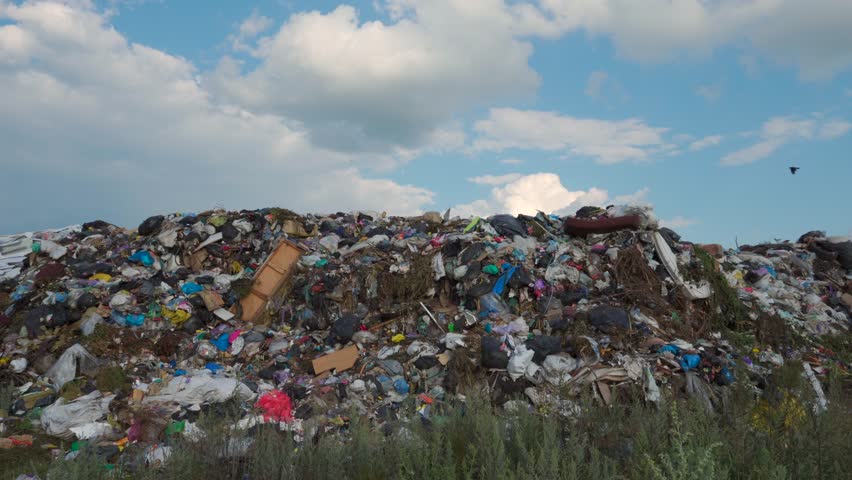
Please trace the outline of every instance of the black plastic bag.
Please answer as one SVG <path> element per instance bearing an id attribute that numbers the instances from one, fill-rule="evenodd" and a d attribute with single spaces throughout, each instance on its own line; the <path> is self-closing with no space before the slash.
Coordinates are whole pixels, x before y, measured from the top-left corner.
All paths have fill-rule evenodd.
<path id="1" fill-rule="evenodd" d="M 501 343 L 498 339 L 491 337 L 483 337 L 481 343 L 482 366 L 486 368 L 503 369 L 507 368 L 509 359 L 508 354 L 505 352 L 500 350 Z"/>
<path id="2" fill-rule="evenodd" d="M 495 215 L 488 220 L 492 227 L 502 236 L 511 237 L 515 235 L 528 236 L 527 231 L 521 221 L 516 218 L 509 215 Z"/>
<path id="3" fill-rule="evenodd" d="M 526 342 L 526 347 L 534 351 L 533 363 L 541 364 L 547 356 L 560 353 L 562 350 L 560 337 L 539 335 L 531 339 Z"/>
<path id="4" fill-rule="evenodd" d="M 331 332 L 334 338 L 343 343 L 349 342 L 354 334 L 357 330 L 361 320 L 355 315 L 345 315 L 333 323 Z"/>
<path id="5" fill-rule="evenodd" d="M 628 313 L 625 309 L 609 306 L 598 306 L 588 312 L 589 323 L 594 327 L 602 332 L 610 334 L 629 329 L 629 318 Z"/>
<path id="6" fill-rule="evenodd" d="M 148 236 L 158 232 L 160 229 L 165 219 L 165 217 L 161 215 L 157 215 L 148 218 L 141 223 L 138 228 L 138 234 L 144 236 Z"/>

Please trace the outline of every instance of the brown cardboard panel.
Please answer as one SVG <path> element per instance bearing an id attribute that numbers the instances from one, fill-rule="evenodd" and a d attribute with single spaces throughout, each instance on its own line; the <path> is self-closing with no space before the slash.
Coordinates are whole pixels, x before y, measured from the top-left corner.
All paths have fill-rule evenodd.
<path id="1" fill-rule="evenodd" d="M 357 361 L 359 355 L 357 346 L 350 346 L 312 361 L 313 368 L 315 375 L 334 369 L 338 371 L 346 370 L 353 367 Z"/>
<path id="2" fill-rule="evenodd" d="M 295 264 L 303 253 L 297 245 L 285 240 L 276 247 L 255 275 L 250 293 L 243 298 L 240 302 L 242 309 L 242 319 L 251 322 L 255 322 L 271 296 L 282 287 Z"/>

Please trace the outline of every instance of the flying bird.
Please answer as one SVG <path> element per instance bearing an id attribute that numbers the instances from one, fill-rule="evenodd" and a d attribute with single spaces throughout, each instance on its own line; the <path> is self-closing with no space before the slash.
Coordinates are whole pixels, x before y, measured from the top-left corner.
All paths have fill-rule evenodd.
<path id="1" fill-rule="evenodd" d="M 797 171 L 800 170 L 800 167 L 798 167 L 792 166 L 794 167 L 789 167 L 791 174 L 796 175 Z"/>

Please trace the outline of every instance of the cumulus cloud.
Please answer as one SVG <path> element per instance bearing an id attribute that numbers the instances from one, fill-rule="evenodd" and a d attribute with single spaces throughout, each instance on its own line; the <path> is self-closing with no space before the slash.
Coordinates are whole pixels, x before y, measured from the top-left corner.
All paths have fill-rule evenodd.
<path id="1" fill-rule="evenodd" d="M 650 192 L 650 187 L 645 187 L 631 194 L 617 196 L 614 198 L 612 203 L 620 205 L 651 206 L 653 206 L 648 199 L 648 195 Z"/>
<path id="2" fill-rule="evenodd" d="M 522 175 L 518 173 L 512 173 L 498 176 L 492 175 L 484 175 L 470 178 L 467 180 L 475 184 L 486 185 L 502 185 L 519 179 Z"/>
<path id="3" fill-rule="evenodd" d="M 711 136 L 707 136 L 698 140 L 694 141 L 689 144 L 689 151 L 698 151 L 710 147 L 718 145 L 722 142 L 723 138 L 721 135 L 713 135 Z"/>
<path id="4" fill-rule="evenodd" d="M 627 161 L 647 161 L 655 154 L 672 151 L 675 147 L 662 137 L 669 129 L 650 126 L 637 118 L 614 121 L 572 117 L 554 112 L 505 108 L 491 109 L 488 118 L 476 122 L 474 127 L 479 135 L 473 142 L 473 151 L 502 151 L 508 149 L 563 151 L 569 154 L 592 158 L 602 164 L 612 164 Z"/>
<path id="5" fill-rule="evenodd" d="M 720 0 L 711 2 L 700 0 L 647 0 L 640 2 L 629 0 L 539 0 L 538 35 L 557 36 L 570 31 L 583 30 L 593 35 L 605 35 L 611 38 L 621 56 L 644 62 L 660 62 L 680 55 L 705 56 L 720 47 L 733 45 L 746 49 L 748 60 L 747 69 L 757 65 L 750 61 L 754 55 L 765 56 L 777 62 L 795 65 L 804 79 L 828 78 L 852 66 L 852 51 L 848 47 L 852 42 L 852 2 L 844 0 Z"/>
<path id="6" fill-rule="evenodd" d="M 672 229 L 683 229 L 697 224 L 700 222 L 697 220 L 692 218 L 688 218 L 681 216 L 676 216 L 670 219 L 664 219 L 660 221 L 660 226 Z"/>
<path id="7" fill-rule="evenodd" d="M 720 164 L 727 166 L 735 166 L 749 164 L 770 156 L 783 146 L 791 142 L 799 140 L 830 140 L 847 134 L 852 128 L 852 123 L 839 119 L 825 119 L 822 115 L 816 114 L 806 118 L 791 116 L 770 118 L 763 125 L 759 133 L 760 140 L 756 143 L 723 156 Z"/>
<path id="8" fill-rule="evenodd" d="M 228 39 L 232 49 L 236 51 L 243 51 L 247 52 L 251 51 L 251 46 L 246 43 L 255 38 L 273 26 L 273 18 L 260 15 L 257 10 L 253 10 L 249 17 L 239 24 L 238 30 L 235 34 L 231 34 Z"/>
<path id="9" fill-rule="evenodd" d="M 333 150 L 385 153 L 394 148 L 415 149 L 425 144 L 433 132 L 454 119 L 457 112 L 507 98 L 522 98 L 533 94 L 540 82 L 539 75 L 527 64 L 533 49 L 530 43 L 519 39 L 513 27 L 516 18 L 502 1 L 482 0 L 463 1 L 451 0 L 418 1 L 394 0 L 381 3 L 391 12 L 391 21 L 362 21 L 355 7 L 342 5 L 327 13 L 315 11 L 298 13 L 290 17 L 275 33 L 258 39 L 258 47 L 251 51 L 258 66 L 245 70 L 236 58 L 224 58 L 213 74 L 205 76 L 205 83 L 220 97 L 247 107 L 256 112 L 286 116 L 299 122 L 314 143 Z"/>
<path id="10" fill-rule="evenodd" d="M 501 183 L 492 188 L 489 199 L 481 199 L 465 204 L 457 205 L 452 208 L 453 214 L 465 217 L 476 215 L 485 216 L 501 213 L 534 215 L 538 211 L 566 215 L 575 213 L 577 209 L 589 205 L 603 206 L 610 203 L 609 191 L 594 187 L 587 190 L 571 190 L 564 186 L 559 176 L 553 173 L 535 173 L 521 176 L 507 183 Z M 634 193 L 615 197 L 612 202 L 617 203 L 647 204 L 648 187 Z"/>
<path id="11" fill-rule="evenodd" d="M 393 155 L 366 155 L 343 153 L 316 146 L 298 122 L 281 115 L 215 103 L 211 94 L 197 80 L 197 69 L 184 59 L 127 40 L 111 26 L 102 14 L 85 5 L 36 2 L 15 5 L 0 2 L 0 105 L 0 142 L 4 149 L 3 173 L 0 191 L 0 231 L 47 227 L 71 221 L 87 221 L 96 216 L 128 226 L 155 212 L 209 208 L 218 203 L 232 209 L 282 204 L 298 210 L 337 210 L 342 206 L 379 210 L 392 205 L 392 213 L 415 214 L 433 201 L 432 191 L 366 175 L 363 171 L 395 162 Z M 442 141 L 459 142 L 451 132 Z"/>

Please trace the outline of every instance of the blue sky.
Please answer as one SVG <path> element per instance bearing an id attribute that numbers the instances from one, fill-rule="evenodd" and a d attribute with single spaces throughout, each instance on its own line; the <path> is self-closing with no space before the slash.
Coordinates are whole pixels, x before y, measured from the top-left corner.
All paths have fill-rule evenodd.
<path id="1" fill-rule="evenodd" d="M 690 240 L 728 244 L 796 237 L 807 230 L 822 229 L 838 235 L 852 234 L 852 222 L 846 208 L 852 199 L 852 3 L 841 0 L 754 0 L 649 0 L 641 4 L 619 0 L 434 0 L 210 2 L 201 0 L 26 2 L 0 1 L 0 87 L 5 93 L 0 100 L 0 233 L 55 227 L 100 218 L 130 227 L 153 213 L 282 205 L 301 211 L 384 210 L 405 215 L 451 207 L 459 214 L 534 213 L 536 209 L 566 214 L 585 204 L 652 203 L 658 216 Z M 802 167 L 794 177 L 786 167 Z"/>

